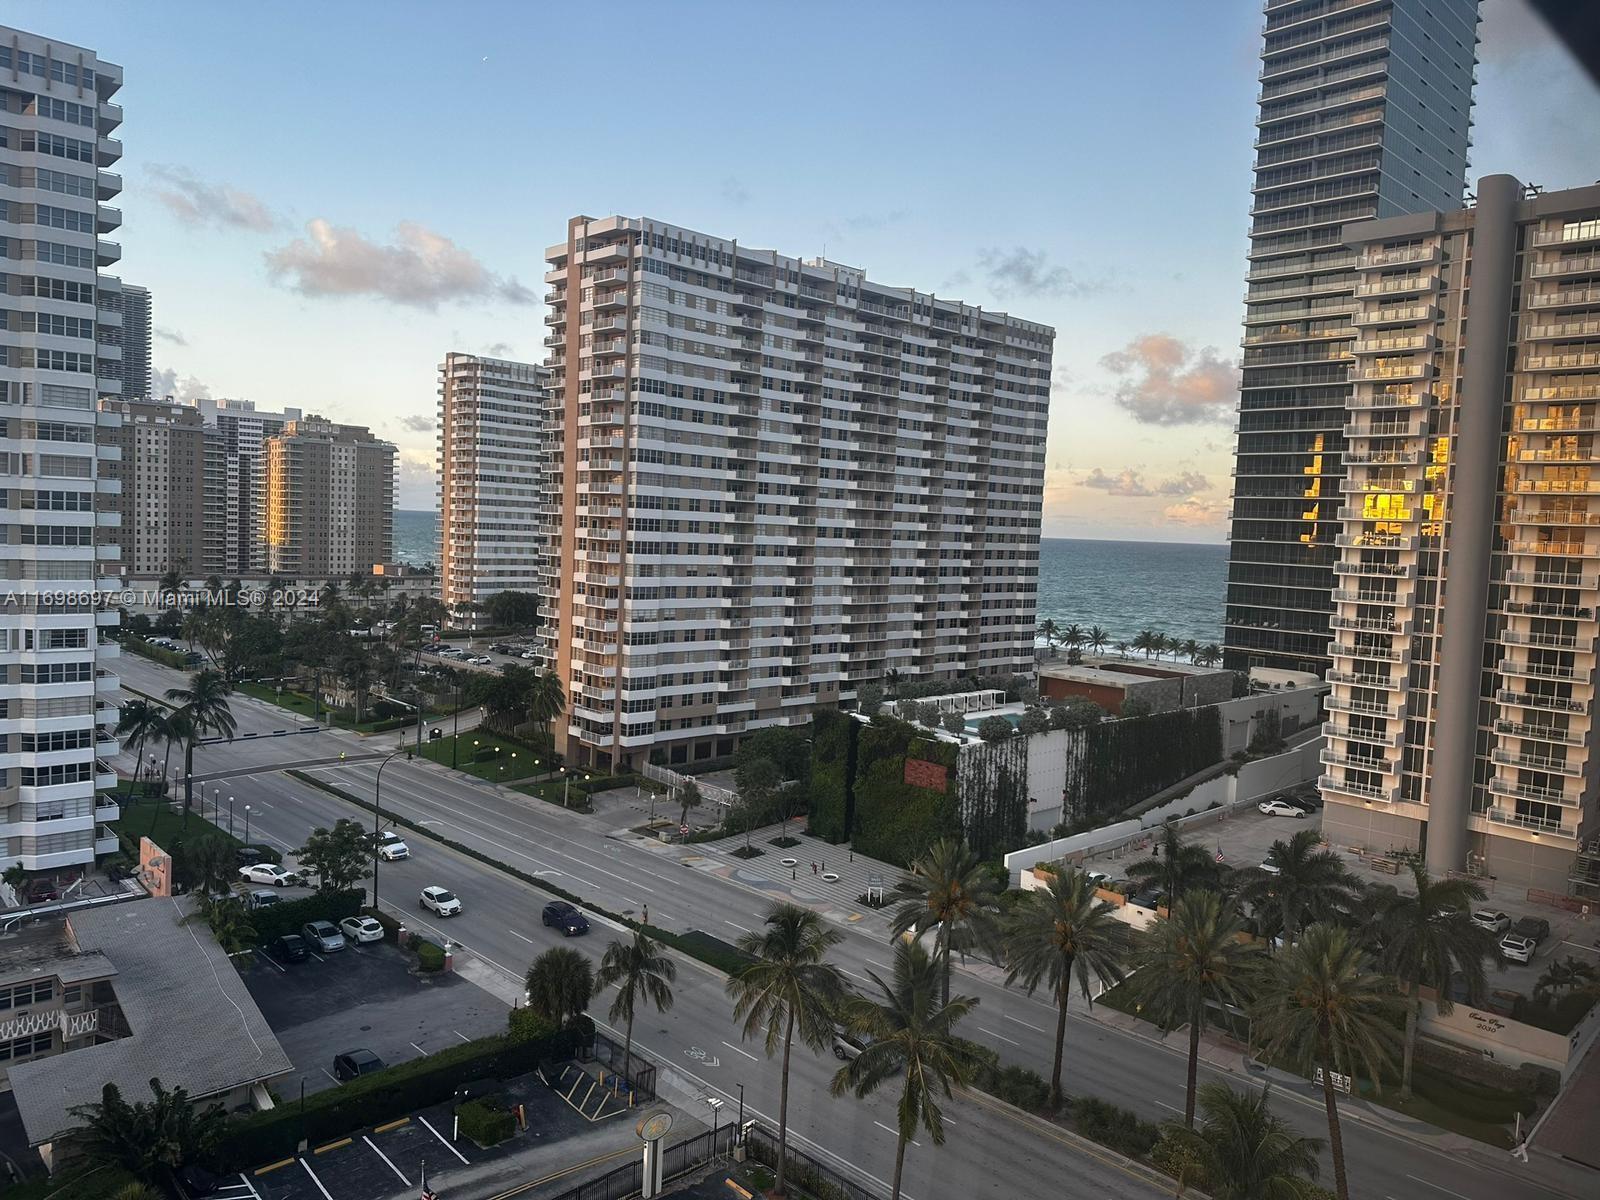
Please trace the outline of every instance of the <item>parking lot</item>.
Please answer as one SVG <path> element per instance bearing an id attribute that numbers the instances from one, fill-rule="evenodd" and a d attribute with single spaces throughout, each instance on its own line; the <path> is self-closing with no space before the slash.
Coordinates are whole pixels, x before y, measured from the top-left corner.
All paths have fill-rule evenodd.
<path id="1" fill-rule="evenodd" d="M 1600 966 L 1600 915 L 1585 919 L 1578 914 L 1527 901 L 1524 889 L 1483 879 L 1487 899 L 1473 908 L 1506 912 L 1513 922 L 1526 915 L 1549 921 L 1552 933 L 1539 945 L 1531 964 L 1504 962 L 1504 969 L 1490 970 L 1487 983 L 1491 990 L 1509 990 L 1531 995 L 1535 982 L 1553 960 L 1571 956 Z M 1313 812 L 1303 819 L 1264 815 L 1250 807 L 1190 832 L 1189 839 L 1221 855 L 1227 865 L 1238 868 L 1255 866 L 1264 861 L 1274 841 L 1287 840 L 1302 828 L 1320 829 L 1320 812 Z M 1390 876 L 1354 854 L 1340 851 L 1354 875 L 1368 885 L 1386 884 L 1404 889 L 1410 877 L 1407 872 Z M 1151 854 L 1149 848 L 1131 848 L 1119 854 L 1097 856 L 1085 862 L 1088 869 L 1104 871 L 1114 879 L 1122 879 L 1127 865 Z"/>
<path id="2" fill-rule="evenodd" d="M 282 963 L 262 950 L 242 972 L 248 989 L 298 1072 L 274 1087 L 284 1099 L 299 1094 L 302 1080 L 307 1093 L 338 1085 L 332 1073 L 334 1055 L 367 1048 L 391 1065 L 505 1029 L 507 1008 L 499 999 L 456 974 L 412 975 L 407 957 L 389 943 L 371 943 L 330 954 L 315 953 L 299 963 Z"/>

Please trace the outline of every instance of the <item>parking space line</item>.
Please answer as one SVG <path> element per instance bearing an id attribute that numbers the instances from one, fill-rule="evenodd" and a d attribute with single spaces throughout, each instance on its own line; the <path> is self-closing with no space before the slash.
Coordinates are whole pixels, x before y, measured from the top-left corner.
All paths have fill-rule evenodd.
<path id="1" fill-rule="evenodd" d="M 363 1139 L 374 1152 L 388 1165 L 407 1187 L 411 1186 L 409 1180 L 399 1169 L 372 1141 L 370 1137 L 363 1135 Z"/>
<path id="2" fill-rule="evenodd" d="M 432 1133 L 439 1142 L 443 1145 L 465 1165 L 470 1165 L 469 1160 L 465 1158 L 453 1144 L 442 1136 L 427 1119 L 419 1114 L 417 1120 Z"/>
<path id="3" fill-rule="evenodd" d="M 427 1052 L 414 1041 L 409 1043 L 412 1047 L 418 1051 L 422 1056 L 427 1057 Z"/>
<path id="4" fill-rule="evenodd" d="M 239 1176 L 241 1183 L 255 1200 L 261 1200 L 260 1194 L 256 1190 L 245 1175 L 241 1172 Z"/>
<path id="5" fill-rule="evenodd" d="M 320 962 L 326 962 L 326 959 L 322 956 L 311 950 L 311 956 L 315 959 Z"/>
<path id="6" fill-rule="evenodd" d="M 333 1198 L 304 1158 L 297 1159 L 318 1190 L 326 1200 L 333 1200 Z"/>
<path id="7" fill-rule="evenodd" d="M 335 1076 L 325 1068 L 320 1068 L 325 1075 L 337 1085 L 341 1083 L 336 1076 Z"/>
<path id="8" fill-rule="evenodd" d="M 468 1038 L 457 1030 L 451 1030 L 463 1043 L 470 1043 L 472 1039 Z"/>
<path id="9" fill-rule="evenodd" d="M 280 971 L 280 973 L 287 973 L 284 967 L 263 951 L 255 951 L 256 957 L 263 959 Z"/>

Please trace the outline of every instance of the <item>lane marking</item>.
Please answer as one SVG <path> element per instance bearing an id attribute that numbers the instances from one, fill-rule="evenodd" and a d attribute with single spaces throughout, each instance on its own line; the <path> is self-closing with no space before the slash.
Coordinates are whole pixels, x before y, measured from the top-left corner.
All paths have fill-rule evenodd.
<path id="1" fill-rule="evenodd" d="M 1047 1034 L 1050 1032 L 1044 1028 L 1008 1014 L 1002 1014 L 1003 1018 L 1033 1030 L 1042 1034 Z"/>
<path id="2" fill-rule="evenodd" d="M 1468 1197 L 1444 1187 L 1413 1175 L 1407 1174 L 1406 1178 L 1419 1183 L 1456 1198 L 1459 1200 L 1471 1200 Z"/>
<path id="3" fill-rule="evenodd" d="M 419 1114 L 417 1118 L 419 1122 L 431 1132 L 439 1142 L 460 1160 L 463 1165 L 470 1165 L 469 1160 L 462 1155 L 451 1142 L 443 1138 L 430 1122 Z"/>
<path id="4" fill-rule="evenodd" d="M 1183 1110 L 1180 1108 L 1159 1100 L 1153 1100 L 1154 1103 L 1172 1112 L 1182 1114 Z"/>
<path id="5" fill-rule="evenodd" d="M 754 932 L 748 928 L 748 927 L 729 920 L 724 920 L 724 924 L 728 925 L 747 933 Z"/>
<path id="6" fill-rule="evenodd" d="M 755 1062 L 761 1061 L 757 1056 L 731 1043 L 724 1040 L 721 1044 Z"/>
<path id="7" fill-rule="evenodd" d="M 1008 1044 L 1014 1046 L 1020 1046 L 1020 1043 L 985 1027 L 977 1026 L 979 1031 Z"/>
<path id="8" fill-rule="evenodd" d="M 333 1200 L 333 1198 L 304 1158 L 299 1158 L 298 1160 L 318 1190 L 326 1200 Z"/>
<path id="9" fill-rule="evenodd" d="M 363 1135 L 363 1141 L 388 1165 L 407 1187 L 411 1186 L 410 1181 L 388 1157 L 372 1141 L 370 1137 Z"/>
<path id="10" fill-rule="evenodd" d="M 898 1131 L 874 1119 L 873 1124 L 898 1139 L 899 1136 Z M 907 1139 L 908 1144 L 921 1149 L 921 1143 L 913 1139 Z"/>
<path id="11" fill-rule="evenodd" d="M 507 932 L 531 945 L 536 944 L 533 939 L 516 931 L 508 928 Z"/>

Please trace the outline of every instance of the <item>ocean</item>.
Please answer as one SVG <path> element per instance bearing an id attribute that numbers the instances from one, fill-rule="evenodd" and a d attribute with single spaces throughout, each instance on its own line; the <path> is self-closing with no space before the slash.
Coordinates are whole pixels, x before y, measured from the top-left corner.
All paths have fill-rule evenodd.
<path id="1" fill-rule="evenodd" d="M 1131 639 L 1140 630 L 1147 627 L 1181 640 L 1193 638 L 1201 643 L 1221 643 L 1227 556 L 1226 545 L 1059 539 L 1044 539 L 1040 545 L 1039 620 L 1052 618 L 1062 627 L 1075 622 L 1086 630 L 1097 623 L 1110 632 L 1112 642 Z M 394 525 L 395 554 L 398 560 L 418 565 L 437 561 L 438 516 L 433 511 L 397 510 Z"/>

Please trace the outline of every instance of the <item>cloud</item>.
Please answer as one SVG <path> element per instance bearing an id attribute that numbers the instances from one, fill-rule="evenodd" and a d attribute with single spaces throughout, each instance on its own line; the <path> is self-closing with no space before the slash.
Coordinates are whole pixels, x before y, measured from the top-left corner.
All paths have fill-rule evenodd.
<path id="1" fill-rule="evenodd" d="M 1114 394 L 1115 402 L 1142 423 L 1168 426 L 1228 421 L 1235 405 L 1237 375 L 1234 367 L 1220 358 L 1212 346 L 1193 352 L 1182 342 L 1166 334 L 1148 334 L 1135 339 L 1122 350 L 1103 356 L 1099 365 L 1121 377 Z"/>
<path id="2" fill-rule="evenodd" d="M 414 414 L 400 418 L 399 423 L 403 429 L 414 432 L 430 432 L 436 429 L 436 420 L 434 416 L 423 414 Z"/>
<path id="3" fill-rule="evenodd" d="M 196 228 L 213 227 L 263 233 L 282 227 L 287 222 L 262 200 L 252 193 L 226 185 L 204 182 L 184 167 L 156 164 L 148 169 L 159 182 L 155 190 L 156 198 L 182 223 Z"/>
<path id="4" fill-rule="evenodd" d="M 181 332 L 154 325 L 152 332 L 154 338 L 171 343 L 178 346 L 188 346 L 188 341 Z"/>
<path id="5" fill-rule="evenodd" d="M 484 356 L 494 358 L 507 358 L 511 353 L 514 347 L 509 343 L 502 341 L 490 344 L 483 351 Z"/>
<path id="6" fill-rule="evenodd" d="M 1163 511 L 1163 518 L 1170 523 L 1192 527 L 1221 525 L 1226 519 L 1228 514 L 1227 506 L 1219 502 L 1209 501 L 1192 496 L 1168 506 Z"/>
<path id="7" fill-rule="evenodd" d="M 999 298 L 1014 294 L 1027 297 L 1058 296 L 1083 297 L 1103 291 L 1105 286 L 1103 282 L 1080 280 L 1065 266 L 1050 265 L 1047 252 L 1040 250 L 1031 250 L 1020 246 L 1007 251 L 989 248 L 979 252 L 979 268 L 986 277 L 990 291 Z"/>
<path id="8" fill-rule="evenodd" d="M 1095 468 L 1079 482 L 1080 486 L 1103 491 L 1109 495 L 1127 497 L 1188 496 L 1208 488 L 1210 482 L 1198 472 L 1188 471 L 1154 483 L 1147 483 L 1139 472 L 1131 468 L 1125 468 L 1115 475 L 1108 475 L 1100 468 Z"/>
<path id="9" fill-rule="evenodd" d="M 721 192 L 723 200 L 731 205 L 740 206 L 747 204 L 751 197 L 749 190 L 740 179 L 733 176 L 726 176 L 721 182 Z"/>
<path id="10" fill-rule="evenodd" d="M 211 397 L 212 393 L 209 385 L 191 375 L 179 378 L 175 369 L 167 368 L 157 368 L 152 370 L 151 391 L 152 398 L 165 398 L 170 397 L 181 402 L 188 402 L 198 399 Z"/>
<path id="11" fill-rule="evenodd" d="M 1524 0 L 1490 0 L 1482 9 L 1482 20 L 1478 30 L 1481 41 L 1479 60 L 1487 65 L 1500 66 L 1519 62 L 1533 56 L 1546 56 L 1557 51 L 1558 40 L 1545 23 Z"/>
<path id="12" fill-rule="evenodd" d="M 535 302 L 535 294 L 514 279 L 494 275 L 477 257 L 445 236 L 413 221 L 398 224 L 392 243 L 380 244 L 347 227 L 338 227 L 319 217 L 307 223 L 306 235 L 264 255 L 270 274 L 305 296 L 369 296 L 432 311 L 440 302 L 482 300 L 522 305 Z"/>
<path id="13" fill-rule="evenodd" d="M 910 210 L 905 208 L 897 208 L 883 213 L 871 214 L 861 214 L 843 219 L 843 226 L 854 231 L 872 231 L 903 222 L 910 214 Z"/>

